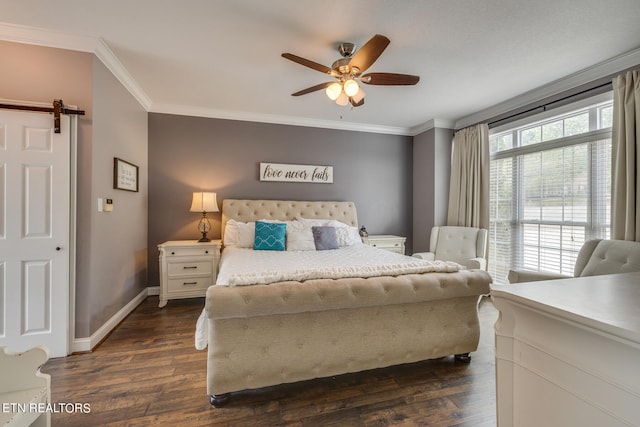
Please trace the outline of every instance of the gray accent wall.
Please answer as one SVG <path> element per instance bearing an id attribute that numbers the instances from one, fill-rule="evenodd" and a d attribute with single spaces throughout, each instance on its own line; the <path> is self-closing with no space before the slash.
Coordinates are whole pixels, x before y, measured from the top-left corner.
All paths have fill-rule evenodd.
<path id="1" fill-rule="evenodd" d="M 413 167 L 414 171 L 413 180 L 413 221 L 412 225 L 413 241 L 413 252 L 425 252 L 429 250 L 429 242 L 432 226 L 446 225 L 448 206 L 448 194 L 451 169 L 451 152 L 454 133 L 453 129 L 434 128 L 413 137 Z"/>
<path id="2" fill-rule="evenodd" d="M 216 191 L 219 204 L 226 198 L 355 201 L 360 225 L 365 225 L 371 234 L 396 234 L 408 237 L 408 254 L 411 250 L 413 174 L 412 137 L 349 131 L 150 113 L 149 118 L 149 228 L 148 237 L 149 259 L 149 286 L 159 285 L 157 244 L 169 240 L 198 239 L 197 225 L 201 214 L 189 212 L 192 191 Z M 267 182 L 259 180 L 259 162 L 333 166 L 334 182 L 330 184 Z M 220 238 L 220 213 L 208 214 L 212 221 L 213 228 L 210 238 Z"/>

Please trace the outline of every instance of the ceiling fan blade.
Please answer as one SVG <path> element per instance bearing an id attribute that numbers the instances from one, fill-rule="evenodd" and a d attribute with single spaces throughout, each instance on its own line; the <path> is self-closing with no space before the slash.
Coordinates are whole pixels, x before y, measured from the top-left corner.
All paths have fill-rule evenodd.
<path id="1" fill-rule="evenodd" d="M 349 63 L 351 68 L 358 68 L 357 73 L 362 73 L 372 65 L 378 58 L 386 48 L 390 42 L 388 38 L 382 35 L 377 34 L 367 42 L 354 54 Z"/>
<path id="2" fill-rule="evenodd" d="M 350 97 L 349 100 L 352 106 L 354 107 L 358 107 L 363 105 L 364 103 L 364 98 L 363 98 L 358 102 L 355 101 L 353 97 Z"/>
<path id="3" fill-rule="evenodd" d="M 412 75 L 391 73 L 368 73 L 362 76 L 362 81 L 364 83 L 374 85 L 414 85 L 418 83 L 421 77 Z"/>
<path id="4" fill-rule="evenodd" d="M 331 84 L 335 82 L 325 82 L 299 91 L 292 94 L 292 96 L 298 96 L 314 92 L 320 90 L 325 89 Z"/>
<path id="5" fill-rule="evenodd" d="M 310 68 L 324 73 L 330 74 L 332 73 L 332 69 L 328 67 L 318 63 L 306 59 L 290 53 L 283 53 L 281 56 L 299 64 Z"/>

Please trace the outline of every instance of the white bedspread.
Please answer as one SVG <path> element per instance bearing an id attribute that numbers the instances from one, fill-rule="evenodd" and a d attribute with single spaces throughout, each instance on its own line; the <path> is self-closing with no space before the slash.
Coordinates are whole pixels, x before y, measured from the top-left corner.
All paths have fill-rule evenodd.
<path id="1" fill-rule="evenodd" d="M 230 286 L 267 284 L 284 281 L 301 281 L 313 279 L 332 279 L 358 277 L 395 276 L 405 274 L 415 274 L 433 272 L 457 272 L 460 267 L 457 263 L 445 261 L 429 261 L 410 257 L 365 245 L 355 245 L 334 250 L 318 251 L 256 251 L 244 248 L 226 248 L 222 254 L 216 284 Z"/>

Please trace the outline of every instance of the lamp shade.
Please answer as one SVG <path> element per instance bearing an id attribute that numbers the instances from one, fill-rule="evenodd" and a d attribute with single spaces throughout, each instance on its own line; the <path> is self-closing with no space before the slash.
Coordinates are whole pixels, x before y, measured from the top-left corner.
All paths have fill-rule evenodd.
<path id="1" fill-rule="evenodd" d="M 359 90 L 359 86 L 357 82 L 353 79 L 349 79 L 344 82 L 344 92 L 345 92 L 347 96 L 352 97 L 357 94 Z"/>
<path id="2" fill-rule="evenodd" d="M 192 212 L 218 212 L 219 210 L 217 203 L 216 197 L 216 193 L 206 192 L 194 192 L 193 195 L 192 204 L 190 210 Z"/>
<path id="3" fill-rule="evenodd" d="M 366 94 L 364 90 L 361 87 L 354 96 L 352 96 L 353 101 L 357 104 L 361 102 L 364 98 Z"/>
<path id="4" fill-rule="evenodd" d="M 342 87 L 339 83 L 335 82 L 334 82 L 327 87 L 325 91 L 327 95 L 330 99 L 335 101 L 339 96 L 342 91 Z"/>
<path id="5" fill-rule="evenodd" d="M 339 105 L 344 106 L 348 105 L 349 101 L 349 98 L 343 91 L 338 98 L 334 101 Z"/>

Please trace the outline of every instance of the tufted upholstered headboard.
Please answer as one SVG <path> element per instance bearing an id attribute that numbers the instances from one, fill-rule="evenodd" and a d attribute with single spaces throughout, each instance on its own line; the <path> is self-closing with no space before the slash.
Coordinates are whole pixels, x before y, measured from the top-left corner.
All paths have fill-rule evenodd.
<path id="1" fill-rule="evenodd" d="M 333 219 L 355 227 L 358 226 L 356 208 L 354 202 L 322 201 L 291 201 L 269 200 L 224 199 L 222 206 L 221 238 L 224 238 L 225 223 L 230 219 L 242 222 L 248 222 L 263 219 L 292 220 L 298 217 L 313 219 Z"/>

